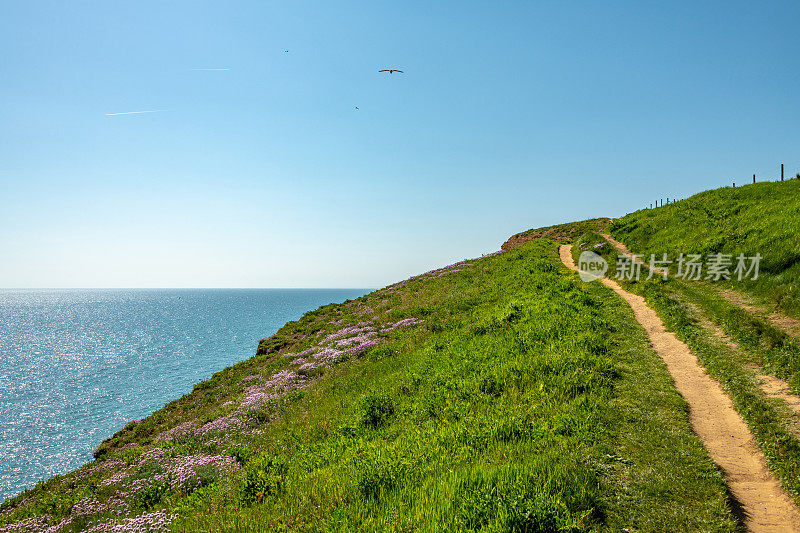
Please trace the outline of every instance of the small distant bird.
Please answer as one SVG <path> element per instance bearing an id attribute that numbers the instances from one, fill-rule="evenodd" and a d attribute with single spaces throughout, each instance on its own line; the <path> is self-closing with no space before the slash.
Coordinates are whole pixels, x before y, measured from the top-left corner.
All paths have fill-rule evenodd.
<path id="1" fill-rule="evenodd" d="M 359 107 L 357 106 L 355 106 L 355 110 L 359 110 Z"/>
<path id="2" fill-rule="evenodd" d="M 288 53 L 290 51 L 288 50 L 284 50 L 284 53 Z"/>
<path id="3" fill-rule="evenodd" d="M 384 69 L 382 70 L 377 71 L 380 72 L 388 72 L 389 74 L 393 74 L 394 72 L 403 73 L 405 72 L 403 70 L 393 69 Z"/>

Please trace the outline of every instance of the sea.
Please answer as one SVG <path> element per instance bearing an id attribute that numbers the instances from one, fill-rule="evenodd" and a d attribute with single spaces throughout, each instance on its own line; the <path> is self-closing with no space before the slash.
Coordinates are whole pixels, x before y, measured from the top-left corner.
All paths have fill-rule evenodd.
<path id="1" fill-rule="evenodd" d="M 258 340 L 276 332 L 283 324 L 325 304 L 356 298 L 367 293 L 369 289 L 230 289 L 38 290 L 0 290 L 0 503 L 54 475 L 67 473 L 91 460 L 93 449 L 131 420 L 143 418 L 192 390 L 193 385 L 223 368 L 254 356 Z"/>

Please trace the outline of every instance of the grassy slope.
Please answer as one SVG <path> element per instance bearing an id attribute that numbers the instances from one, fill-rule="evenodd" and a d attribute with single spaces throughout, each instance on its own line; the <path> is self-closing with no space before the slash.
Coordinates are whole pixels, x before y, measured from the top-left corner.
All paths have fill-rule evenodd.
<path id="1" fill-rule="evenodd" d="M 144 421 L 129 425 L 101 447 L 98 460 L 78 471 L 54 479 L 3 504 L 0 523 L 54 523 L 71 516 L 65 532 L 113 520 L 115 508 L 128 516 L 166 517 L 178 531 L 371 530 L 485 530 L 489 531 L 616 530 L 731 531 L 736 525 L 729 512 L 723 479 L 688 426 L 686 406 L 626 305 L 599 284 L 582 284 L 558 262 L 555 243 L 545 240 L 525 244 L 515 250 L 409 280 L 351 302 L 323 307 L 288 325 L 260 347 L 261 355 L 221 372 Z M 368 324 L 377 328 L 363 349 L 327 365 L 302 371 L 295 354 L 348 331 Z M 379 326 L 406 320 L 393 330 L 381 332 Z"/>
<path id="2" fill-rule="evenodd" d="M 800 442 L 795 414 L 780 400 L 766 395 L 759 387 L 755 373 L 768 373 L 788 381 L 796 393 L 800 393 L 800 343 L 777 329 L 768 322 L 747 312 L 720 296 L 713 284 L 672 278 L 666 281 L 656 278 L 646 281 L 639 282 L 621 281 L 625 288 L 643 296 L 658 313 L 669 330 L 675 332 L 691 349 L 712 377 L 719 381 L 748 425 L 771 468 L 794 499 L 800 506 Z M 576 239 L 576 244 L 585 243 L 584 249 L 593 249 L 593 245 L 606 242 L 601 235 L 589 232 Z M 617 252 L 607 244 L 596 249 L 613 266 Z M 725 339 L 721 339 L 709 328 L 708 323 L 721 329 L 736 345 L 731 346 Z M 768 249 L 780 249 L 780 243 L 765 243 Z M 576 245 L 575 255 L 580 253 Z"/>
<path id="3" fill-rule="evenodd" d="M 674 259 L 680 252 L 706 254 L 719 252 L 752 256 L 759 252 L 762 256 L 760 280 L 744 282 L 729 282 L 727 286 L 745 290 L 760 299 L 772 303 L 794 317 L 800 317 L 800 234 L 798 223 L 800 216 L 800 179 L 780 183 L 762 183 L 734 188 L 729 187 L 701 193 L 676 203 L 661 208 L 634 212 L 613 223 L 611 227 L 614 237 L 625 243 L 631 251 L 645 255 L 667 253 Z"/>

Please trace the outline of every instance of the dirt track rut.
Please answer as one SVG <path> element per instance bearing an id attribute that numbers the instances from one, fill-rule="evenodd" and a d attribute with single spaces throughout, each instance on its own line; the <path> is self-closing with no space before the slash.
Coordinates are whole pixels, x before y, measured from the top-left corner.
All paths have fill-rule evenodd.
<path id="1" fill-rule="evenodd" d="M 767 311 L 755 305 L 745 296 L 738 292 L 730 290 L 718 290 L 719 294 L 727 300 L 750 313 L 768 320 L 774 326 L 785 333 L 796 338 L 800 338 L 800 321 L 782 314 L 775 310 Z M 622 254 L 632 257 L 634 256 L 623 243 L 614 239 L 610 234 L 601 234 L 615 249 Z M 656 268 L 652 269 L 660 274 L 664 274 L 662 270 Z M 646 266 L 646 262 L 640 261 Z"/>

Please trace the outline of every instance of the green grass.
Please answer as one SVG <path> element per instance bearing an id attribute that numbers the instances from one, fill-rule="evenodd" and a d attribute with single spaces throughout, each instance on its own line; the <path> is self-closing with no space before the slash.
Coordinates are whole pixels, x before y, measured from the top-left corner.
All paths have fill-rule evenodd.
<path id="1" fill-rule="evenodd" d="M 683 282 L 674 284 L 677 292 L 683 300 L 702 309 L 704 314 L 734 340 L 740 348 L 749 354 L 752 364 L 757 364 L 764 372 L 780 378 L 788 382 L 796 393 L 800 393 L 800 341 L 778 329 L 766 319 L 756 316 L 723 298 L 714 287 L 707 283 L 697 283 Z"/>
<path id="2" fill-rule="evenodd" d="M 668 253 L 673 260 L 682 252 L 702 254 L 721 253 L 753 255 L 759 252 L 762 256 L 760 278 L 755 281 L 732 281 L 718 285 L 744 290 L 760 301 L 775 306 L 794 317 L 800 317 L 800 236 L 798 221 L 800 210 L 800 180 L 791 180 L 786 182 L 762 183 L 733 188 L 729 187 L 704 192 L 661 208 L 636 211 L 611 224 L 612 234 L 633 252 L 648 255 Z"/>
<path id="3" fill-rule="evenodd" d="M 757 318 L 741 316 L 742 311 L 721 297 L 707 284 L 670 279 L 666 282 L 656 279 L 643 282 L 622 282 L 625 288 L 643 296 L 664 321 L 666 327 L 687 344 L 710 375 L 722 385 L 753 434 L 770 467 L 796 502 L 800 505 L 800 444 L 795 427 L 796 417 L 779 399 L 767 396 L 760 389 L 753 369 L 789 379 L 797 391 L 797 375 L 793 363 L 787 367 L 787 361 L 794 361 L 800 352 L 792 340 Z M 721 328 L 737 345 L 733 347 L 715 335 L 701 323 L 703 318 Z"/>
<path id="4" fill-rule="evenodd" d="M 448 272 L 418 277 L 341 305 L 325 306 L 282 328 L 273 338 L 260 343 L 258 356 L 221 372 L 147 419 L 130 425 L 103 444 L 96 461 L 77 472 L 55 478 L 5 503 L 0 510 L 0 524 L 43 515 L 52 524 L 74 513 L 75 503 L 86 498 L 105 503 L 131 479 L 140 479 L 144 487 L 126 500 L 131 516 L 163 510 L 177 516 L 171 527 L 177 531 L 585 531 L 606 530 L 735 531 L 738 525 L 729 510 L 725 482 L 689 426 L 686 406 L 627 305 L 600 284 L 583 284 L 559 263 L 556 243 L 542 239 L 499 255 L 468 262 Z M 304 384 L 248 412 L 243 427 L 201 435 L 177 433 L 165 440 L 166 431 L 191 421 L 197 426 L 229 417 L 252 383 L 293 366 L 286 352 L 299 353 L 334 332 L 369 320 L 382 325 L 413 317 L 422 322 L 379 334 L 377 344 L 336 364 L 304 373 Z M 172 460 L 220 455 L 235 466 L 226 470 L 219 461 L 194 470 L 190 483 L 174 486 L 158 480 Z M 66 531 L 113 518 L 108 510 L 74 519 Z M 105 481 L 123 470 L 131 474 L 121 481 Z M 147 459 L 155 452 L 165 459 Z"/>

